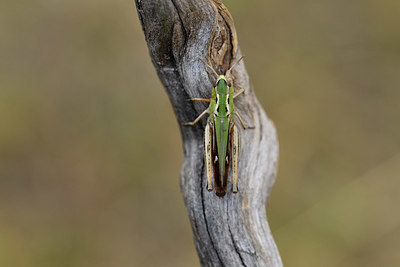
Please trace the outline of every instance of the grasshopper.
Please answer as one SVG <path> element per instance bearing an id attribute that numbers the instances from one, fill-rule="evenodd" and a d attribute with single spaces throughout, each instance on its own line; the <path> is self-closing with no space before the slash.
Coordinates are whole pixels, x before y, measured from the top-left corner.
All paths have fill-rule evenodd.
<path id="1" fill-rule="evenodd" d="M 217 196 L 222 197 L 226 194 L 229 167 L 231 164 L 232 172 L 232 189 L 233 193 L 238 193 L 237 176 L 239 141 L 238 130 L 234 121 L 234 115 L 238 118 L 241 124 L 244 129 L 254 128 L 246 125 L 240 115 L 234 108 L 234 99 L 245 91 L 243 88 L 235 93 L 230 79 L 228 78 L 231 70 L 244 57 L 241 57 L 237 62 L 232 65 L 225 75 L 218 75 L 214 69 L 204 61 L 200 59 L 203 63 L 211 69 L 217 77 L 217 79 L 214 85 L 210 99 L 202 98 L 192 98 L 187 101 L 193 101 L 210 102 L 209 107 L 205 110 L 192 122 L 184 123 L 184 125 L 195 125 L 204 115 L 209 114 L 204 133 L 204 157 L 207 175 L 207 191 L 213 191 L 212 180 L 212 168 L 214 173 L 214 183 Z"/>

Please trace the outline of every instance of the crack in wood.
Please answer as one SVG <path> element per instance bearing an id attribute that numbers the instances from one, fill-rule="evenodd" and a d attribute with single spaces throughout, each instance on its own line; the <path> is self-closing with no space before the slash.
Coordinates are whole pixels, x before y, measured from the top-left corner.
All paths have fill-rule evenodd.
<path id="1" fill-rule="evenodd" d="M 221 264 L 223 267 L 224 265 L 222 260 L 215 245 L 211 235 L 209 229 L 208 223 L 205 210 L 205 197 L 204 192 L 205 192 L 204 188 L 206 187 L 204 185 L 201 181 L 201 199 L 202 205 L 203 215 L 205 222 L 205 226 L 209 239 L 214 250 L 217 256 L 218 260 Z M 203 175 L 204 169 L 204 163 L 202 166 L 202 172 L 201 172 Z M 202 175 L 200 176 L 202 177 Z M 203 178 L 202 180 L 204 180 Z"/>
<path id="2" fill-rule="evenodd" d="M 242 264 L 242 265 L 246 267 L 246 265 L 237 245 L 235 240 L 234 239 L 233 233 L 232 233 L 229 221 L 229 210 L 227 207 L 227 218 L 228 224 L 227 222 L 229 232 L 230 234 L 231 239 L 235 249 L 235 251 L 238 255 Z M 228 206 L 229 208 L 229 205 Z"/>
<path id="3" fill-rule="evenodd" d="M 183 34 L 184 39 L 181 46 L 184 49 L 186 46 L 188 35 L 188 33 L 185 27 L 185 25 L 182 18 L 179 10 L 174 0 L 171 0 L 171 1 L 173 5 L 176 10 L 180 23 Z M 183 51 L 179 51 L 182 53 L 183 53 Z"/>

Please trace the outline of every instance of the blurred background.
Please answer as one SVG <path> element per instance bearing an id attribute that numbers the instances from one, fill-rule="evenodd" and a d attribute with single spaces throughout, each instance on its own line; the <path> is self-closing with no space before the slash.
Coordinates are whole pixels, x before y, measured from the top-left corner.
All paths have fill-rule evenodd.
<path id="1" fill-rule="evenodd" d="M 191 231 L 179 187 L 179 175 L 183 156 L 180 133 L 169 102 L 152 66 L 133 1 L 87 0 L 53 1 L 2 0 L 0 7 L 0 266 L 199 266 Z M 235 20 L 240 44 L 257 96 L 276 126 L 280 143 L 279 173 L 267 210 L 271 228 L 286 266 L 400 266 L 400 89 L 400 2 L 393 0 L 320 1 L 224 0 Z"/>

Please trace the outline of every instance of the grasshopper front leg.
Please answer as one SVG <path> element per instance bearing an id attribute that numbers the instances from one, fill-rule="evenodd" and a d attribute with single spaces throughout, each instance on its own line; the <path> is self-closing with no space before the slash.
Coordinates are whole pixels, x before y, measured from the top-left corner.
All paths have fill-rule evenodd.
<path id="1" fill-rule="evenodd" d="M 192 98 L 185 100 L 188 101 L 194 101 L 207 102 L 211 102 L 211 99 L 205 98 Z"/>
<path id="2" fill-rule="evenodd" d="M 233 99 L 234 99 L 238 96 L 245 92 L 245 89 L 241 88 L 240 89 L 240 90 L 233 95 Z"/>

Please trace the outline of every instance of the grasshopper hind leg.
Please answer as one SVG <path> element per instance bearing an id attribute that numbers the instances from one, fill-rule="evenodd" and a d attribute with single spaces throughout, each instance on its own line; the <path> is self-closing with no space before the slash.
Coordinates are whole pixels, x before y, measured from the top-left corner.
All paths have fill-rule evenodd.
<path id="1" fill-rule="evenodd" d="M 237 194 L 238 190 L 237 172 L 238 166 L 238 159 L 239 145 L 238 130 L 235 124 L 234 123 L 230 132 L 231 137 L 230 140 L 231 151 L 232 171 L 232 192 Z"/>
<path id="2" fill-rule="evenodd" d="M 212 168 L 213 163 L 212 154 L 212 126 L 210 126 L 210 123 L 207 123 L 205 128 L 204 137 L 204 150 L 205 164 L 207 176 L 207 188 L 208 192 L 213 190 L 212 181 Z"/>

